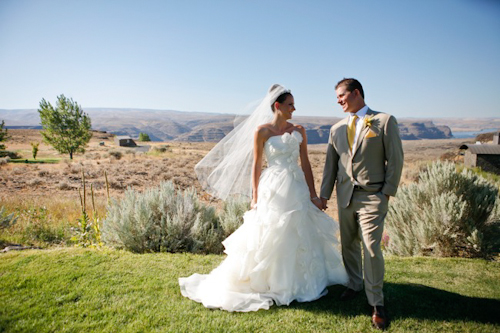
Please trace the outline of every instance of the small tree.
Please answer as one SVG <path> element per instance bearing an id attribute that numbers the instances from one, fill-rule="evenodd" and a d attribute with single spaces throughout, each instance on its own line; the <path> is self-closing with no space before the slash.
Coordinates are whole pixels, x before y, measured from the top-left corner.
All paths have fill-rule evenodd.
<path id="1" fill-rule="evenodd" d="M 40 103 L 40 107 L 39 111 L 42 126 L 44 130 L 41 133 L 45 142 L 51 145 L 60 153 L 66 153 L 70 155 L 70 159 L 73 159 L 73 154 L 77 152 L 85 153 L 85 147 L 92 136 L 91 127 L 91 121 L 89 116 L 85 113 L 78 104 L 71 99 L 66 98 L 64 95 L 60 95 L 55 108 L 48 102 L 44 98 Z"/>
<path id="2" fill-rule="evenodd" d="M 32 142 L 30 143 L 32 147 L 32 155 L 34 160 L 36 160 L 36 158 L 39 148 L 38 148 L 40 143 L 38 142 Z"/>
<path id="3" fill-rule="evenodd" d="M 143 142 L 147 142 L 151 141 L 151 140 L 148 134 L 146 133 L 140 133 L 139 136 L 139 141 Z"/>
<path id="4" fill-rule="evenodd" d="M 5 129 L 4 126 L 5 123 L 2 119 L 2 123 L 0 124 L 0 150 L 5 150 L 6 148 L 7 147 L 3 144 L 1 144 L 1 142 L 7 141 L 7 140 L 9 137 L 7 131 L 6 127 Z"/>

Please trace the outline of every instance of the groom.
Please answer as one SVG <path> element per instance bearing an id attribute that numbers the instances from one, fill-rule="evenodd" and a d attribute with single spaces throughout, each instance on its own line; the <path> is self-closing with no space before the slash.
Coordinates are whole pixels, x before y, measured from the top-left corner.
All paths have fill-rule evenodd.
<path id="1" fill-rule="evenodd" d="M 385 329 L 389 322 L 384 306 L 383 286 L 384 270 L 384 260 L 381 248 L 381 241 L 385 217 L 387 213 L 389 197 L 395 195 L 400 179 L 403 163 L 403 151 L 397 123 L 394 117 L 384 113 L 373 111 L 365 104 L 363 88 L 357 79 L 348 78 L 340 81 L 336 86 L 337 101 L 348 116 L 331 127 L 320 195 L 323 209 L 327 208 L 327 201 L 331 196 L 335 183 L 336 187 L 343 261 L 349 277 L 348 287 L 341 296 L 340 300 L 351 300 L 363 289 L 363 278 L 361 248 L 360 243 L 363 243 L 364 257 L 364 286 L 369 304 L 373 307 L 372 324 L 379 329 Z"/>

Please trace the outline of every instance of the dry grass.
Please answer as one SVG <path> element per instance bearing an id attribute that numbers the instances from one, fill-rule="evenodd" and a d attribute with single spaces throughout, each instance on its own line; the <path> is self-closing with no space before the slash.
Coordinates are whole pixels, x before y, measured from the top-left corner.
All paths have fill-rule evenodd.
<path id="1" fill-rule="evenodd" d="M 194 166 L 214 145 L 214 143 L 148 142 L 151 147 L 150 152 L 145 153 L 133 148 L 118 147 L 114 144 L 112 135 L 96 131 L 84 155 L 76 155 L 72 161 L 66 156 L 58 154 L 53 148 L 42 143 L 39 147 L 38 159 L 49 158 L 60 158 L 60 162 L 56 164 L 37 164 L 9 163 L 0 165 L 0 204 L 5 206 L 8 212 L 19 212 L 36 207 L 46 207 L 50 214 L 49 221 L 74 225 L 80 213 L 78 191 L 81 187 L 83 169 L 88 186 L 93 185 L 100 212 L 103 212 L 107 200 L 105 174 L 107 172 L 111 197 L 120 197 L 129 186 L 139 190 L 158 185 L 162 180 L 172 180 L 177 187 L 184 189 L 193 186 L 198 190 L 201 200 L 220 206 L 220 202 L 214 200 L 200 188 L 194 172 Z M 443 158 L 458 159 L 458 148 L 462 143 L 473 140 L 451 139 L 449 140 L 430 140 L 404 141 L 405 161 L 402 183 L 414 182 L 420 170 L 430 162 Z M 31 142 L 42 142 L 39 130 L 8 130 L 12 138 L 6 143 L 8 150 L 16 151 L 25 159 L 31 158 Z M 315 179 L 316 190 L 319 192 L 325 158 L 326 144 L 309 145 L 309 155 Z M 336 198 L 332 197 L 327 211 L 332 217 L 337 218 Z M 25 227 L 28 219 L 21 214 L 18 228 Z"/>
<path id="2" fill-rule="evenodd" d="M 100 133 L 92 139 L 84 155 L 77 155 L 72 161 L 54 151 L 51 147 L 41 144 L 38 159 L 53 157 L 62 158 L 62 162 L 55 164 L 15 164 L 11 163 L 1 166 L 0 181 L 4 189 L 0 197 L 3 202 L 8 197 L 31 196 L 46 196 L 47 194 L 68 197 L 73 197 L 76 190 L 81 187 L 82 169 L 88 182 L 93 184 L 97 195 L 105 195 L 105 177 L 103 173 L 107 172 L 112 195 L 119 195 L 128 187 L 133 187 L 140 190 L 157 184 L 163 180 L 172 180 L 180 187 L 198 186 L 193 171 L 194 166 L 204 155 L 213 144 L 202 144 L 208 149 L 202 150 L 192 144 L 178 143 L 171 143 L 165 152 L 157 151 L 153 154 L 140 152 L 133 148 L 116 147 L 111 137 Z M 29 143 L 35 141 L 42 141 L 38 130 L 9 130 L 13 138 L 7 142 L 8 149 L 16 151 L 24 158 L 31 158 L 31 148 Z M 151 146 L 164 146 L 164 143 L 150 143 Z M 100 146 L 98 142 L 104 142 L 105 146 Z"/>
<path id="3" fill-rule="evenodd" d="M 51 243 L 58 243 L 58 237 L 66 239 L 71 238 L 66 234 L 71 227 L 76 227 L 81 210 L 78 190 L 82 189 L 82 172 L 84 173 L 88 187 L 92 185 L 95 195 L 96 208 L 100 215 L 104 215 L 107 198 L 105 173 L 107 173 L 110 189 L 110 197 L 120 197 L 129 186 L 139 190 L 158 185 L 162 180 L 172 180 L 174 184 L 183 189 L 194 186 L 200 191 L 194 172 L 194 166 L 214 144 L 193 145 L 184 143 L 169 143 L 169 148 L 162 152 L 158 150 L 153 154 L 141 152 L 133 148 L 116 147 L 111 136 L 104 133 L 95 133 L 84 155 L 75 155 L 74 160 L 69 160 L 67 156 L 62 156 L 46 144 L 40 144 L 37 159 L 52 158 L 61 158 L 58 164 L 10 163 L 0 165 L 0 205 L 5 206 L 7 212 L 13 212 L 19 217 L 16 226 L 5 232 L 1 238 L 11 243 L 19 243 L 37 245 L 43 245 L 44 240 L 37 239 L 36 233 L 47 235 Z M 43 141 L 38 130 L 8 130 L 12 137 L 6 144 L 8 150 L 17 151 L 24 159 L 31 159 L 31 142 Z M 161 147 L 166 144 L 153 142 L 148 145 Z M 209 199 L 208 195 L 201 193 L 205 200 Z M 87 202 L 90 209 L 90 197 Z"/>

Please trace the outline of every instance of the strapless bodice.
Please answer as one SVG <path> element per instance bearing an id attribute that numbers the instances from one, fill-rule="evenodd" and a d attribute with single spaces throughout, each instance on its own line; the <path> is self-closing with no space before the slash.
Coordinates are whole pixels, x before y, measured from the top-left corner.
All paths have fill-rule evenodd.
<path id="1" fill-rule="evenodd" d="M 277 166 L 281 166 L 286 167 L 292 165 L 290 164 L 297 165 L 299 154 L 300 156 L 300 145 L 303 139 L 301 133 L 294 130 L 291 134 L 287 132 L 282 135 L 273 136 L 268 139 L 265 144 L 265 153 L 268 163 L 268 167 Z"/>

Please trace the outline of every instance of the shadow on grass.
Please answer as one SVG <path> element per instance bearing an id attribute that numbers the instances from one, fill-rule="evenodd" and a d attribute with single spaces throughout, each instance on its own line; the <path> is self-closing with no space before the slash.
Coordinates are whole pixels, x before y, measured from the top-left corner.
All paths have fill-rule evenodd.
<path id="1" fill-rule="evenodd" d="M 500 300 L 465 296 L 455 293 L 417 284 L 384 283 L 385 303 L 391 320 L 409 318 L 425 320 L 446 321 L 471 321 L 481 323 L 500 324 Z M 370 315 L 372 313 L 363 290 L 353 301 L 343 302 L 338 299 L 344 290 L 344 286 L 333 286 L 328 288 L 329 294 L 315 302 L 307 303 L 300 303 L 294 302 L 291 306 L 308 311 L 321 312 L 325 311 L 346 316 Z"/>
<path id="2" fill-rule="evenodd" d="M 392 318 L 412 318 L 433 320 L 458 321 L 464 320 L 485 323 L 500 323 L 500 300 L 495 299 L 464 296 L 459 294 L 418 284 L 408 284 L 386 283 L 384 287 L 387 305 L 390 309 Z"/>

